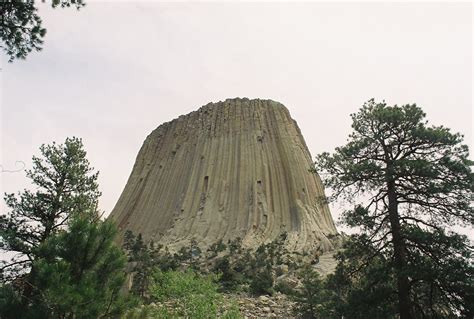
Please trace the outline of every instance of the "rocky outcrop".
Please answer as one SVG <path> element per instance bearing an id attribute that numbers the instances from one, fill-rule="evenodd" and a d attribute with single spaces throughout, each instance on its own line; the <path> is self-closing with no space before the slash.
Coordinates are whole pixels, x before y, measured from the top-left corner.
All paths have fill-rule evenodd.
<path id="1" fill-rule="evenodd" d="M 193 112 L 161 125 L 147 137 L 138 155 L 131 174 L 123 192 L 110 217 L 116 222 L 122 231 L 127 229 L 174 249 L 186 244 L 193 238 L 203 247 L 222 239 L 226 240 L 241 237 L 245 246 L 255 246 L 272 240 L 284 232 L 288 233 L 287 249 L 298 251 L 308 249 L 333 250 L 333 243 L 328 239 L 337 234 L 328 206 L 319 199 L 325 195 L 322 184 L 318 175 L 308 172 L 313 162 L 297 124 L 283 105 L 270 100 L 229 99 L 222 102 L 208 104 Z"/>
<path id="2" fill-rule="evenodd" d="M 287 319 L 296 318 L 294 311 L 295 302 L 291 301 L 286 295 L 277 292 L 270 296 L 263 295 L 258 297 L 247 296 L 243 295 L 224 295 L 225 305 L 231 305 L 236 304 L 243 319 L 270 318 L 283 318 Z"/>

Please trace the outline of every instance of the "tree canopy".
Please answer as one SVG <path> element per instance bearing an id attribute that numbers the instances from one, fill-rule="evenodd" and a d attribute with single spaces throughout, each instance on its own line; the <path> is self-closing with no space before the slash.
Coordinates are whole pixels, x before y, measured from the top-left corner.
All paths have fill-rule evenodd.
<path id="1" fill-rule="evenodd" d="M 41 17 L 38 14 L 38 10 L 34 0 L 4 0 L 0 2 L 1 23 L 0 36 L 2 42 L 1 46 L 9 58 L 9 63 L 16 59 L 25 59 L 28 54 L 34 50 L 41 51 L 46 33 L 46 29 L 43 26 Z M 51 4 L 53 8 L 59 7 L 63 8 L 72 7 L 79 9 L 85 5 L 84 0 L 53 0 Z"/>
<path id="2" fill-rule="evenodd" d="M 116 228 L 110 221 L 101 221 L 97 207 L 99 195 L 97 180 L 98 175 L 90 166 L 81 140 L 76 138 L 67 138 L 64 144 L 55 144 L 40 146 L 41 155 L 33 158 L 33 168 L 27 171 L 27 176 L 31 180 L 34 190 L 25 190 L 16 194 L 5 194 L 5 201 L 10 210 L 7 214 L 0 216 L 0 249 L 13 255 L 12 260 L 2 261 L 1 268 L 2 285 L 0 287 L 0 318 L 86 318 L 111 317 L 124 311 L 125 299 L 119 293 L 125 278 L 124 270 L 126 258 L 121 250 L 115 243 Z"/>
<path id="3" fill-rule="evenodd" d="M 41 156 L 32 158 L 33 168 L 26 171 L 26 175 L 31 181 L 34 186 L 33 190 L 26 189 L 18 194 L 5 194 L 5 201 L 10 210 L 8 214 L 0 216 L 0 249 L 14 254 L 14 259 L 2 265 L 2 275 L 8 275 L 7 270 L 16 269 L 11 273 L 18 274 L 21 269 L 28 268 L 37 256 L 38 252 L 37 248 L 51 236 L 67 226 L 72 217 L 81 215 L 92 220 L 99 219 L 97 208 L 100 193 L 97 182 L 98 173 L 94 173 L 87 159 L 81 139 L 76 138 L 67 138 L 64 144 L 54 144 L 40 146 Z"/>
<path id="4" fill-rule="evenodd" d="M 456 225 L 470 226 L 474 225 L 474 212 L 471 203 L 474 186 L 474 181 L 468 147 L 463 144 L 463 136 L 442 126 L 429 126 L 424 112 L 417 105 L 389 106 L 384 102 L 380 103 L 370 100 L 356 113 L 351 115 L 353 130 L 346 145 L 336 148 L 334 154 L 324 153 L 316 157 L 316 168 L 325 178 L 325 182 L 333 191 L 332 199 L 343 198 L 354 204 L 354 208 L 344 212 L 342 219 L 348 226 L 360 228 L 361 234 L 352 237 L 353 243 L 344 253 L 342 268 L 352 268 L 346 275 L 353 275 L 358 271 L 365 271 L 367 289 L 380 288 L 382 283 L 394 282 L 393 292 L 397 297 L 397 306 L 395 310 L 401 318 L 430 317 L 446 317 L 450 314 L 473 315 L 473 284 L 472 247 L 467 237 L 451 232 L 448 227 Z M 372 276 L 366 271 L 375 264 L 380 266 L 383 278 Z"/>

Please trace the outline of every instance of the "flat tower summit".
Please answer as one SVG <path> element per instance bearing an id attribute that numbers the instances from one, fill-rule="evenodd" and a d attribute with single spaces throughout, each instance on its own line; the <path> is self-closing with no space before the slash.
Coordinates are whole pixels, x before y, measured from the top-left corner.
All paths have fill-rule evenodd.
<path id="1" fill-rule="evenodd" d="M 196 239 L 199 245 L 205 247 L 220 240 L 242 238 L 244 245 L 251 247 L 273 240 L 283 233 L 287 233 L 287 248 L 296 251 L 319 249 L 328 251 L 334 248 L 329 238 L 337 234 L 328 206 L 319 200 L 325 194 L 319 175 L 308 172 L 312 165 L 312 159 L 297 124 L 282 104 L 269 100 L 251 100 L 243 98 L 208 104 L 193 112 L 161 125 L 148 136 L 140 150 L 128 181 L 110 217 L 117 223 L 121 231 L 129 230 L 174 249 L 189 243 L 192 238 Z"/>

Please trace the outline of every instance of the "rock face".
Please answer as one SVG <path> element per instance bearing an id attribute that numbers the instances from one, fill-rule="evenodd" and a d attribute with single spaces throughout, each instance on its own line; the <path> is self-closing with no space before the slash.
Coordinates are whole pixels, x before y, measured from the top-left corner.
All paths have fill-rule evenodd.
<path id="1" fill-rule="evenodd" d="M 245 246 L 256 246 L 274 239 L 284 232 L 288 233 L 287 248 L 296 251 L 317 249 L 328 251 L 334 248 L 329 238 L 338 234 L 327 205 L 317 199 L 325 194 L 319 177 L 309 172 L 312 163 L 310 154 L 296 123 L 282 104 L 269 100 L 229 99 L 223 102 L 210 103 L 193 112 L 161 125 L 148 136 L 139 152 L 131 174 L 123 192 L 110 217 L 117 223 L 121 231 L 130 230 L 167 246 L 172 250 L 189 243 L 193 237 L 203 248 L 221 239 L 226 240 L 241 237 Z"/>

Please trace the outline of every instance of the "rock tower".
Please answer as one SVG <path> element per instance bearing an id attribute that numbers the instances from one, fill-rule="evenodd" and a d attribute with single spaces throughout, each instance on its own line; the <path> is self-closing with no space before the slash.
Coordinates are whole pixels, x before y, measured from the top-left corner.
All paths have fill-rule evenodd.
<path id="1" fill-rule="evenodd" d="M 320 178 L 309 171 L 312 165 L 311 156 L 297 125 L 283 104 L 269 100 L 251 100 L 243 98 L 208 104 L 193 112 L 161 125 L 148 136 L 140 150 L 128 181 L 110 217 L 117 223 L 121 231 L 130 230 L 169 247 L 174 250 L 187 243 L 194 237 L 203 248 L 221 239 L 225 240 L 241 237 L 245 246 L 256 246 L 274 239 L 284 232 L 287 232 L 287 248 L 296 251 L 319 249 L 325 252 L 334 249 L 330 238 L 338 234 L 328 207 L 321 201 L 324 191 Z"/>

